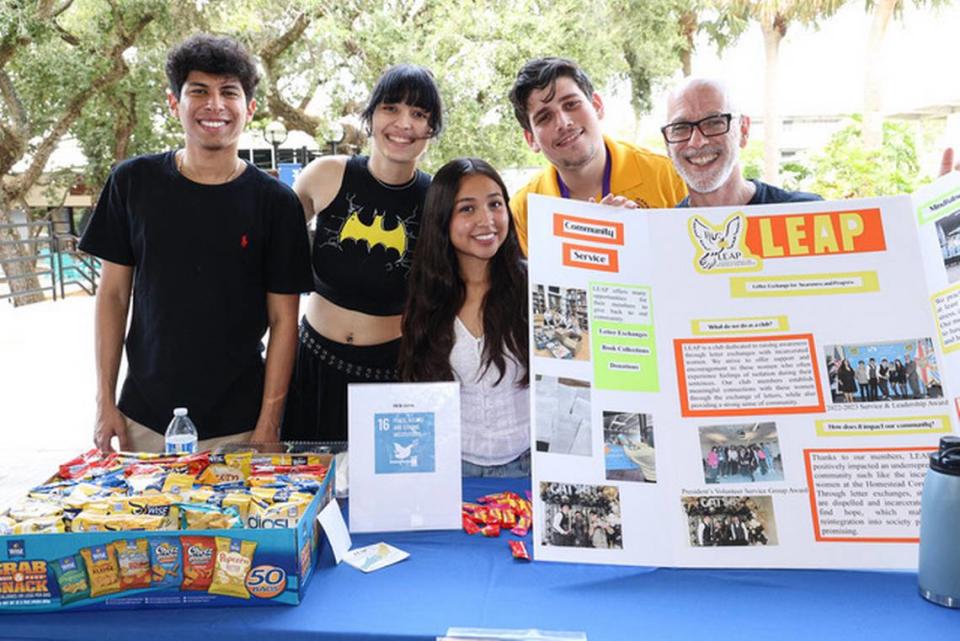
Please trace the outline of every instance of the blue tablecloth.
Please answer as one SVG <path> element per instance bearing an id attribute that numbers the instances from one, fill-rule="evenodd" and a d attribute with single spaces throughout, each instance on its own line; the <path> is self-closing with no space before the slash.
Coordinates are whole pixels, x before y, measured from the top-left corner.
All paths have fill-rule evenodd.
<path id="1" fill-rule="evenodd" d="M 432 640 L 450 627 L 525 628 L 585 631 L 590 641 L 689 639 L 693 641 L 732 638 L 778 641 L 960 639 L 960 612 L 929 604 L 917 595 L 916 573 L 899 572 L 746 570 L 676 570 L 514 561 L 504 537 L 488 539 L 459 532 L 406 533 L 354 535 L 356 547 L 383 540 L 411 553 L 410 560 L 367 575 L 344 564 L 334 567 L 327 547 L 302 605 L 290 607 L 152 610 L 31 615 L 0 615 L 0 639 L 87 639 L 144 641 L 148 639 L 286 641 L 298 639 L 351 640 Z M 504 489 L 521 490 L 526 486 L 516 481 L 465 479 L 464 500 Z"/>

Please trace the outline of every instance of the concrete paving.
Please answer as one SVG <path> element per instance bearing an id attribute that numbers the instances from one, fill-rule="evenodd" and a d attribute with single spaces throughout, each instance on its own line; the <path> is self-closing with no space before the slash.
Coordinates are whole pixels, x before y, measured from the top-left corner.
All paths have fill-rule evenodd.
<path id="1" fill-rule="evenodd" d="M 0 301 L 0 464 L 0 512 L 5 504 L 23 495 L 26 489 L 47 479 L 61 463 L 92 447 L 93 422 L 95 415 L 95 381 L 93 329 L 94 298 L 84 296 L 14 308 L 5 301 Z"/>

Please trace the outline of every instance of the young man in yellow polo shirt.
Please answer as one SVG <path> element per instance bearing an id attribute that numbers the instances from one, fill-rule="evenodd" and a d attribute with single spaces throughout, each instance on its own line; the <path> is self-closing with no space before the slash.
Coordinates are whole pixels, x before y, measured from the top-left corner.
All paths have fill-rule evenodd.
<path id="1" fill-rule="evenodd" d="M 527 195 L 531 193 L 602 202 L 613 206 L 655 208 L 671 208 L 687 195 L 686 187 L 668 158 L 624 142 L 614 140 L 603 135 L 600 124 L 603 114 L 603 103 L 588 77 L 576 63 L 566 59 L 549 57 L 529 61 L 520 71 L 509 95 L 514 112 L 524 131 L 524 137 L 531 149 L 544 154 L 552 164 L 516 193 L 510 202 L 523 252 L 527 254 Z"/>

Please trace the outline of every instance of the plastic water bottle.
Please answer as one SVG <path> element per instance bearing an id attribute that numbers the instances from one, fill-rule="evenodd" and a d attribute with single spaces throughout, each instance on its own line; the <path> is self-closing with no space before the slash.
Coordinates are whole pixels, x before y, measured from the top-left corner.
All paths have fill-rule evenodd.
<path id="1" fill-rule="evenodd" d="M 195 453 L 197 448 L 198 434 L 195 426 L 188 416 L 188 409 L 183 407 L 174 409 L 174 417 L 169 424 L 165 434 L 165 453 L 172 454 Z"/>

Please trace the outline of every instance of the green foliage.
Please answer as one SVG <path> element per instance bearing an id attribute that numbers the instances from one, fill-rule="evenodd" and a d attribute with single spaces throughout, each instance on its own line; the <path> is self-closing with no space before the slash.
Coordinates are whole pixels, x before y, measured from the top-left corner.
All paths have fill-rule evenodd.
<path id="1" fill-rule="evenodd" d="M 849 124 L 832 136 L 822 152 L 812 159 L 812 180 L 808 189 L 828 199 L 870 197 L 911 193 L 920 183 L 920 169 L 913 134 L 908 123 L 888 120 L 883 124 L 883 142 L 880 149 L 869 151 L 864 149 L 861 144 L 862 118 L 855 115 Z"/>
<path id="2" fill-rule="evenodd" d="M 740 160 L 742 175 L 747 179 L 759 179 L 762 177 L 763 165 L 763 144 L 761 140 L 751 139 L 746 146 L 740 153 Z"/>
<path id="3" fill-rule="evenodd" d="M 529 166 L 543 162 L 527 148 L 506 96 L 519 68 L 530 58 L 547 55 L 572 57 L 585 68 L 600 91 L 628 83 L 635 107 L 647 110 L 653 88 L 676 70 L 681 36 L 676 24 L 684 2 L 677 0 L 479 0 L 464 3 L 453 0 L 232 0 L 169 3 L 161 0 L 74 0 L 67 10 L 54 17 L 36 15 L 37 3 L 0 3 L 0 46 L 16 42 L 16 53 L 4 67 L 28 115 L 29 140 L 35 141 L 56 122 L 90 79 L 110 68 L 109 48 L 146 13 L 154 18 L 124 58 L 130 70 L 118 81 L 91 94 L 70 130 L 89 160 L 85 182 L 96 190 L 121 154 L 127 156 L 166 149 L 178 142 L 179 126 L 167 115 L 163 62 L 169 46 L 198 29 L 236 36 L 256 53 L 277 40 L 305 17 L 308 25 L 277 58 L 273 78 L 265 78 L 258 93 L 258 121 L 272 119 L 267 99 L 272 84 L 285 102 L 301 110 L 309 105 L 321 124 L 313 133 L 323 140 L 323 129 L 332 122 L 357 117 L 374 83 L 389 65 L 410 61 L 433 70 L 446 103 L 446 130 L 431 146 L 424 164 L 432 170 L 453 156 L 477 155 L 502 167 Z M 10 123 L 10 106 L 0 99 L 0 125 Z"/>
<path id="4" fill-rule="evenodd" d="M 454 156 L 476 155 L 503 167 L 536 165 L 540 160 L 527 149 L 506 96 L 521 65 L 535 56 L 556 55 L 574 58 L 585 68 L 600 91 L 614 82 L 630 81 L 634 105 L 648 108 L 652 85 L 673 72 L 679 63 L 674 51 L 678 37 L 675 0 L 652 0 L 642 3 L 625 0 L 478 0 L 471 2 L 398 0 L 387 2 L 348 2 L 324 5 L 301 38 L 279 60 L 281 77 L 277 83 L 286 103 L 301 105 L 316 92 L 325 104 L 321 119 L 328 122 L 360 112 L 369 90 L 387 67 L 400 62 L 413 62 L 429 67 L 437 78 L 446 106 L 446 130 L 430 149 L 424 163 L 431 170 Z M 255 50 L 287 29 L 296 16 L 283 2 L 279 19 L 245 35 Z M 223 14 L 225 32 L 251 23 L 247 17 Z"/>

